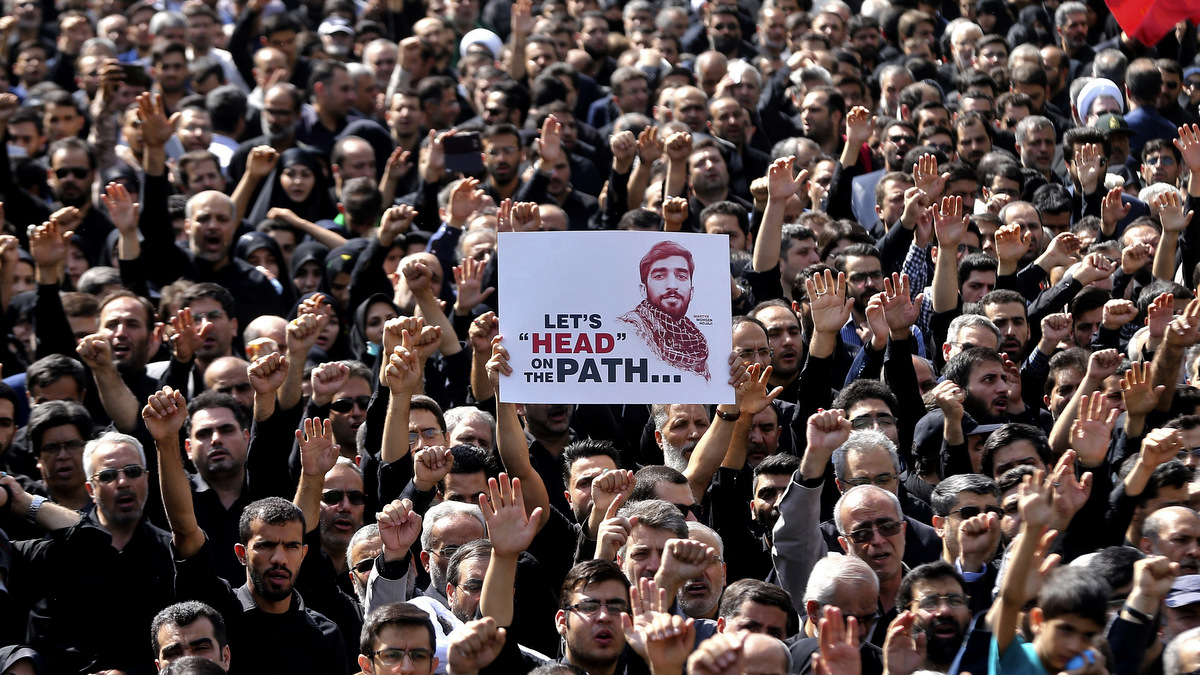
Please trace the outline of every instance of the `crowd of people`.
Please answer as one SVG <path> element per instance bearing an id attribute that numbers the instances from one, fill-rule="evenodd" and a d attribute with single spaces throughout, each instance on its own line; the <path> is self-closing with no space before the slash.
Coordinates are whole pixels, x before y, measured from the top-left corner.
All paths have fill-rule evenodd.
<path id="1" fill-rule="evenodd" d="M 0 25 L 0 321 L 0 645 L 0 674 L 296 673 L 912 675 L 916 673 L 1183 675 L 1200 672 L 1200 301 L 1200 73 L 1196 24 L 1182 20 L 1153 46 L 1121 29 L 1103 2 L 1068 0 L 565 0 L 5 0 Z M 721 235 L 730 247 L 730 372 L 710 372 L 686 309 L 701 271 L 676 244 L 655 246 L 640 262 L 645 302 L 624 317 L 673 369 L 726 380 L 734 404 L 523 405 L 501 395 L 513 370 L 500 324 L 497 233 L 555 231 L 633 230 Z"/>

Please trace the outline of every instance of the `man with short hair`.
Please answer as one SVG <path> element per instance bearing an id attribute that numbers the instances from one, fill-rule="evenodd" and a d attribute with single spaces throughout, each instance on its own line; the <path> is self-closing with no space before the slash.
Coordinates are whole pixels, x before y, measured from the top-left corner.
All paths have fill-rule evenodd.
<path id="1" fill-rule="evenodd" d="M 44 487 L 53 502 L 74 510 L 86 510 L 93 502 L 86 486 L 89 479 L 83 460 L 86 443 L 93 435 L 93 422 L 83 405 L 74 401 L 49 401 L 33 408 L 24 431 L 36 469 L 21 472 L 30 475 L 41 474 Z M 18 466 L 24 466 L 23 460 Z"/>
<path id="2" fill-rule="evenodd" d="M 93 204 L 92 187 L 97 167 L 97 159 L 93 147 L 81 139 L 70 136 L 53 142 L 48 149 L 49 167 L 46 178 L 55 204 L 50 208 L 71 207 L 79 210 L 79 220 L 74 228 L 74 233 L 83 238 L 87 255 L 93 260 L 104 260 L 107 238 L 114 228 L 111 219 Z"/>
<path id="3" fill-rule="evenodd" d="M 620 458 L 616 449 L 610 442 L 586 439 L 574 442 L 566 447 L 561 456 L 566 497 L 577 523 L 583 523 L 587 521 L 593 506 L 592 490 L 594 480 L 605 473 L 617 470 L 620 465 Z"/>
<path id="4" fill-rule="evenodd" d="M 1125 92 L 1130 108 L 1124 116 L 1127 123 L 1137 134 L 1130 141 L 1131 156 L 1140 157 L 1143 146 L 1150 141 L 1156 139 L 1172 139 L 1178 136 L 1178 127 L 1161 115 L 1157 108 L 1163 80 L 1162 73 L 1151 58 L 1138 58 L 1129 63 L 1125 75 Z"/>
<path id="5" fill-rule="evenodd" d="M 392 672 L 408 663 L 411 670 L 404 671 L 429 675 L 437 669 L 439 662 L 436 652 L 437 643 L 435 630 L 429 614 L 424 610 L 409 603 L 398 602 L 381 606 L 366 617 L 363 628 L 358 664 L 362 672 L 368 675 L 381 675 Z"/>
<path id="6" fill-rule="evenodd" d="M 205 658 L 218 664 L 222 670 L 228 671 L 231 659 L 231 654 L 227 639 L 224 620 L 216 610 L 203 603 L 195 601 L 186 601 L 169 606 L 157 614 L 151 624 L 151 633 L 155 656 L 155 665 L 161 670 L 177 659 L 190 656 Z"/>
<path id="7" fill-rule="evenodd" d="M 449 601 L 445 595 L 447 570 L 451 558 L 457 549 L 470 541 L 485 538 L 486 528 L 482 512 L 478 506 L 459 502 L 447 501 L 433 507 L 427 511 L 422 522 L 420 562 L 430 577 L 429 587 L 424 591 L 425 595 L 434 599 L 449 607 Z"/>
<path id="8" fill-rule="evenodd" d="M 564 641 L 563 662 L 595 673 L 613 672 L 626 647 L 626 642 L 621 626 L 621 612 L 629 612 L 629 581 L 618 566 L 607 560 L 590 560 L 574 566 L 565 577 L 560 595 L 560 608 L 555 617 L 556 630 Z"/>
<path id="9" fill-rule="evenodd" d="M 345 65 L 331 60 L 317 62 L 313 67 L 307 85 L 311 103 L 302 108 L 297 129 L 297 139 L 313 146 L 330 155 L 337 138 L 350 122 L 363 119 L 352 112 L 352 106 L 355 98 L 354 83 Z"/>
<path id="10" fill-rule="evenodd" d="M 723 633 L 750 633 L 767 635 L 783 641 L 789 637 L 790 614 L 794 611 L 789 593 L 778 586 L 755 579 L 747 578 L 729 585 L 722 596 L 717 621 L 717 631 Z"/>
<path id="11" fill-rule="evenodd" d="M 838 155 L 844 142 L 842 134 L 846 115 L 845 102 L 840 92 L 830 87 L 821 87 L 807 91 L 797 103 L 804 135 L 818 143 L 824 153 L 833 156 Z"/>
<path id="12" fill-rule="evenodd" d="M 248 368 L 252 365 L 247 361 L 237 356 L 224 356 L 216 359 L 205 369 L 204 376 L 205 388 L 220 393 L 230 395 L 248 410 L 252 410 L 254 403 L 254 392 L 248 374 Z"/>
<path id="13" fill-rule="evenodd" d="M 186 196 L 190 197 L 208 190 L 223 192 L 225 188 L 225 178 L 221 171 L 220 159 L 206 148 L 190 151 L 179 159 L 179 170 L 180 184 Z"/>
<path id="14" fill-rule="evenodd" d="M 831 555 L 816 561 L 802 595 L 789 592 L 800 615 L 804 617 L 801 631 L 804 636 L 792 643 L 789 648 L 792 658 L 794 672 L 813 673 L 811 660 L 819 648 L 821 618 L 825 615 L 825 608 L 838 608 L 843 618 L 856 617 L 862 673 L 878 675 L 884 671 L 882 650 L 868 639 L 876 625 L 881 621 L 878 609 L 880 599 L 879 582 L 874 571 L 862 560 L 853 556 Z"/>
<path id="15" fill-rule="evenodd" d="M 934 672 L 948 672 L 964 640 L 972 618 L 970 603 L 972 597 L 967 594 L 967 585 L 952 565 L 944 561 L 937 561 L 916 567 L 906 575 L 901 585 L 898 604 L 916 615 L 912 630 L 924 632 L 926 639 L 923 667 Z M 990 598 L 990 586 L 983 591 L 988 595 L 982 604 L 986 605 Z M 999 527 L 998 522 L 992 526 Z"/>
<path id="16" fill-rule="evenodd" d="M 981 610 L 987 607 L 991 589 L 994 585 L 997 568 L 995 561 L 1001 536 L 1000 521 L 1003 511 L 999 503 L 999 490 L 991 478 L 977 474 L 959 474 L 943 480 L 933 492 L 934 527 L 942 541 L 942 560 L 956 569 L 967 581 L 963 588 L 970 587 L 969 595 L 979 595 L 973 607 Z"/>

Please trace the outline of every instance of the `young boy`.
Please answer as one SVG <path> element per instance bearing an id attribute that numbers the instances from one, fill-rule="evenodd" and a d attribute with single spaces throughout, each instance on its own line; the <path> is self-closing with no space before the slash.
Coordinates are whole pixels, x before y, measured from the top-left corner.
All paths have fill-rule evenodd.
<path id="1" fill-rule="evenodd" d="M 1027 476 L 1022 484 L 1019 508 L 1022 518 L 1020 537 L 1008 561 L 999 599 L 992 612 L 993 640 L 989 657 L 989 675 L 1039 674 L 1056 673 L 1066 670 L 1069 661 L 1092 647 L 1094 637 L 1103 632 L 1106 623 L 1109 588 L 1106 582 L 1084 568 L 1065 568 L 1057 570 L 1046 580 L 1045 572 L 1057 562 L 1054 555 L 1044 565 L 1041 560 L 1053 537 L 1043 533 L 1052 516 L 1053 483 L 1039 470 L 1034 476 Z M 1029 623 L 1034 636 L 1032 644 L 1017 635 L 1018 620 L 1027 601 L 1032 599 L 1036 590 L 1036 605 L 1029 610 Z"/>

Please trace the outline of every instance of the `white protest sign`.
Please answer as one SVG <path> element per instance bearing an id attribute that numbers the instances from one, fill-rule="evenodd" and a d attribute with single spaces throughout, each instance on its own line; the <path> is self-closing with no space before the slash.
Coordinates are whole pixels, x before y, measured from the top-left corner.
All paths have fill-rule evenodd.
<path id="1" fill-rule="evenodd" d="M 499 323 L 514 373 L 500 382 L 500 401 L 527 403 L 734 403 L 734 389 L 728 382 L 731 345 L 731 307 L 728 238 L 702 234 L 620 231 L 500 233 L 498 244 L 498 283 L 505 297 Z"/>

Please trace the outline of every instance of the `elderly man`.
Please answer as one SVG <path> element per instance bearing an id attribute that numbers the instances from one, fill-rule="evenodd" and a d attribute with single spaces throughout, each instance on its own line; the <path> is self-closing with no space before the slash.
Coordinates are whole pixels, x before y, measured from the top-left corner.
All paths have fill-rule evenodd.
<path id="1" fill-rule="evenodd" d="M 464 544 L 485 537 L 486 526 L 482 512 L 478 506 L 459 502 L 447 501 L 433 507 L 426 513 L 422 525 L 420 562 L 430 577 L 430 583 L 424 594 L 449 607 L 449 601 L 445 594 L 448 564 L 453 554 Z"/>
<path id="2" fill-rule="evenodd" d="M 1200 574 L 1200 514 L 1184 506 L 1170 506 L 1154 512 L 1145 519 L 1139 548 L 1149 555 L 1163 555 L 1180 565 L 1183 574 Z"/>
<path id="3" fill-rule="evenodd" d="M 853 616 L 857 618 L 863 675 L 880 675 L 883 671 L 881 649 L 867 640 L 868 636 L 878 621 L 879 583 L 874 573 L 868 565 L 856 557 L 831 555 L 816 563 L 804 592 L 801 613 L 804 618 L 802 631 L 805 636 L 795 641 L 790 647 L 795 672 L 806 673 L 812 672 L 812 658 L 819 648 L 819 621 L 826 608 L 837 608 L 843 617 Z"/>

